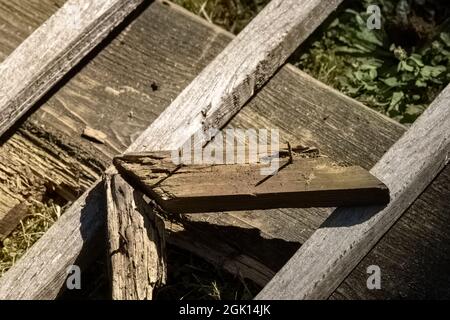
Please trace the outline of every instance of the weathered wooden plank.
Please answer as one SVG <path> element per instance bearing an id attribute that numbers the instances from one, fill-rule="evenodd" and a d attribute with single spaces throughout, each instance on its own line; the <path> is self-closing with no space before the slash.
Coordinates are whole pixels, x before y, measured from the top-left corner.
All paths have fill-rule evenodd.
<path id="1" fill-rule="evenodd" d="M 143 0 L 85 0 L 81 1 L 75 0 L 70 0 L 40 27 L 11 54 L 0 65 L 0 91 L 2 95 L 0 99 L 0 136 L 4 133 L 22 116 L 55 84 L 109 34 L 111 30 L 119 24 L 140 4 Z"/>
<path id="2" fill-rule="evenodd" d="M 277 0 L 273 2 L 223 51 L 171 105 L 164 112 L 128 150 L 132 151 L 152 148 L 149 144 L 148 137 L 152 136 L 153 143 L 163 143 L 152 147 L 158 149 L 174 149 L 182 145 L 185 141 L 186 137 L 200 130 L 219 128 L 228 122 L 231 118 L 255 92 L 259 88 L 266 82 L 292 52 L 337 5 L 340 1 L 324 3 L 316 0 L 299 2 L 289 1 L 282 2 Z M 208 94 L 203 89 L 212 88 Z M 172 142 L 162 140 L 172 137 Z M 179 108 L 183 105 L 191 108 Z M 243 55 L 243 48 L 248 53 Z M 310 19 L 314 16 L 314 24 Z M 256 59 L 248 59 L 249 55 Z M 217 82 L 215 86 L 210 85 Z M 271 28 L 267 29 L 268 24 Z M 297 33 L 303 30 L 299 35 Z"/>
<path id="3" fill-rule="evenodd" d="M 153 289 L 165 283 L 167 270 L 165 252 L 164 223 L 148 203 L 144 201 L 142 194 L 131 187 L 117 174 L 105 176 L 105 182 L 107 205 L 107 213 L 109 256 L 112 296 L 113 300 L 151 300 L 153 296 Z"/>
<path id="4" fill-rule="evenodd" d="M 0 1 L 0 23 L 2 26 L 0 32 L 2 40 L 0 44 L 0 60 L 4 60 L 29 36 L 65 3 L 66 0 L 44 1 L 29 0 L 25 1 Z"/>
<path id="5" fill-rule="evenodd" d="M 134 186 L 139 188 L 158 203 L 166 211 L 172 213 L 190 213 L 288 208 L 326 207 L 385 204 L 389 202 L 389 192 L 385 185 L 359 166 L 341 166 L 326 157 L 315 156 L 310 158 L 306 154 L 298 153 L 295 148 L 291 150 L 281 149 L 276 157 L 271 160 L 277 171 L 270 176 L 260 174 L 269 164 L 262 162 L 242 164 L 197 165 L 193 164 L 181 165 L 175 164 L 171 152 L 146 153 L 120 156 L 114 159 L 114 163 L 119 172 Z"/>
<path id="6" fill-rule="evenodd" d="M 450 84 L 444 90 L 402 138 L 387 152 L 371 171 L 376 176 L 387 184 L 391 192 L 392 201 L 385 207 L 343 208 L 337 209 L 300 249 L 294 256 L 258 295 L 258 299 L 311 299 L 328 298 L 339 285 L 378 241 L 400 217 L 447 164 L 450 158 L 450 114 L 447 109 L 450 102 Z"/>
<path id="7" fill-rule="evenodd" d="M 40 125 L 60 130 L 72 137 L 80 136 L 86 124 L 109 134 L 106 145 L 93 145 L 111 160 L 117 150 L 124 151 L 127 145 L 161 112 L 210 60 L 224 48 L 233 36 L 172 5 L 168 6 L 155 2 L 128 28 L 40 109 L 31 119 Z M 337 160 L 370 168 L 404 131 L 403 127 L 313 79 L 290 65 L 282 68 L 246 107 L 231 121 L 231 126 L 245 128 L 279 128 L 282 139 L 317 147 L 325 154 Z M 226 269 L 264 285 L 327 216 L 327 211 L 322 209 L 273 210 L 219 214 L 213 215 L 196 214 L 186 217 L 190 223 L 181 226 L 167 223 L 170 234 L 167 241 L 189 250 Z M 72 222 L 56 225 L 27 253 L 27 257 L 0 280 L 1 296 L 17 297 L 50 298 L 58 291 L 64 278 L 67 266 L 82 258 L 95 258 L 93 250 L 86 257 L 84 248 L 90 245 L 103 227 L 102 219 L 105 208 L 96 189 L 88 193 L 99 202 L 92 202 L 81 212 L 70 210 L 63 215 Z M 31 267 L 27 260 L 41 255 L 43 259 L 53 258 L 52 272 L 44 267 L 41 274 L 40 258 Z M 19 277 L 25 282 L 19 291 L 4 291 Z M 159 84 L 156 92 L 148 89 L 153 82 Z M 89 195 L 85 195 L 77 202 L 81 206 Z M 128 118 L 129 106 L 133 106 L 133 116 Z M 60 248 L 67 248 L 68 255 L 60 254 Z M 39 278 L 42 286 L 38 286 L 32 281 Z M 60 233 L 71 236 L 61 238 Z"/>
<path id="8" fill-rule="evenodd" d="M 449 231 L 450 219 L 450 172 L 450 165 L 446 167 L 400 219 L 351 273 L 329 299 L 400 299 L 441 300 L 450 298 L 450 235 Z M 370 266 L 378 266 L 380 270 L 381 289 L 374 289 L 366 285 L 369 275 L 367 271 Z"/>

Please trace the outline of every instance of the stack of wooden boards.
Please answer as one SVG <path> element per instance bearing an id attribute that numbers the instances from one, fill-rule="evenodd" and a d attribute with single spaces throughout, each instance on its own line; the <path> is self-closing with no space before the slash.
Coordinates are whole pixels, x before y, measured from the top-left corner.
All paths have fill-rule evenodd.
<path id="1" fill-rule="evenodd" d="M 72 145 L 87 145 L 75 138 L 86 124 L 108 133 L 107 145 L 84 149 L 96 153 L 100 151 L 100 159 L 124 150 L 132 134 L 137 133 L 147 126 L 177 94 L 229 41 L 231 36 L 182 12 L 176 7 L 155 2 L 122 34 L 107 47 L 55 95 L 30 120 L 44 126 L 46 130 L 67 133 Z M 334 159 L 358 164 L 369 169 L 403 132 L 403 128 L 347 98 L 334 92 L 290 66 L 285 66 L 232 121 L 231 125 L 249 127 L 257 125 L 281 127 L 286 140 L 295 141 L 300 136 L 307 145 L 314 145 Z M 328 210 L 270 210 L 265 212 L 220 214 L 213 220 L 202 215 L 188 216 L 189 223 L 178 229 L 172 229 L 168 241 L 195 252 L 212 262 L 222 264 L 228 271 L 240 273 L 263 285 L 267 282 L 298 246 L 303 243 L 328 215 Z M 31 250 L 0 281 L 0 296 L 7 298 L 53 298 L 59 293 L 64 281 L 67 266 L 83 260 L 85 250 L 89 248 L 90 257 L 97 236 L 102 227 L 101 218 L 104 211 L 101 188 L 97 186 L 81 197 Z M 395 163 L 394 168 L 400 173 L 394 177 L 411 196 L 383 226 L 387 229 L 404 210 L 403 206 L 410 204 L 446 163 L 444 155 L 448 154 L 448 118 L 445 113 L 437 116 L 442 108 L 448 105 L 448 90 L 446 90 L 425 116 L 431 122 L 419 121 L 418 126 L 411 128 L 411 140 L 416 144 L 407 146 L 413 152 L 404 165 Z M 448 189 L 444 171 L 430 191 L 433 205 L 409 209 L 409 214 L 419 218 L 425 209 L 441 223 L 432 223 L 433 233 L 445 238 L 439 213 L 447 204 L 441 201 Z M 411 255 L 410 246 L 397 244 L 407 242 L 411 233 L 421 239 L 428 237 L 413 223 L 404 223 L 402 229 L 409 230 L 390 246 L 401 248 L 401 252 L 389 257 L 392 267 Z M 345 282 L 336 292 L 345 296 L 375 294 L 365 289 L 364 268 L 358 267 L 362 276 L 348 279 L 358 292 L 345 290 Z M 352 260 L 340 274 L 322 296 L 328 296 L 359 262 L 358 258 Z M 160 123 L 154 127 L 162 133 L 147 136 L 160 137 L 163 145 L 173 129 L 161 130 Z M 234 228 L 237 236 L 221 236 L 220 226 Z M 368 247 L 358 251 L 358 256 L 363 256 L 384 232 L 380 231 L 371 241 Z M 416 158 L 418 154 L 438 165 L 429 173 L 427 162 Z M 133 101 L 135 120 L 129 121 L 127 105 Z M 151 94 L 146 90 L 152 82 L 158 83 L 161 89 Z M 398 292 L 402 277 L 392 285 L 392 292 Z M 147 139 L 139 139 L 135 145 L 151 146 Z M 294 291 L 277 289 L 288 296 L 297 297 Z M 417 188 L 404 187 L 417 180 L 421 182 Z M 407 290 L 420 294 L 420 285 Z M 198 110 L 199 126 L 201 126 L 203 110 Z M 432 254 L 427 245 L 420 254 Z M 267 250 L 259 250 L 255 245 L 257 241 Z M 425 179 L 417 179 L 417 173 L 424 173 Z M 88 95 L 88 99 L 80 98 L 79 92 Z M 96 116 L 100 109 L 104 116 L 100 119 Z M 130 75 L 129 68 L 140 71 Z M 332 230 L 326 222 L 323 230 Z M 139 41 L 145 33 L 146 43 Z M 116 132 L 117 124 L 124 132 Z M 243 250 L 235 252 L 235 244 Z M 251 232 L 251 228 L 257 228 L 257 234 Z M 381 179 L 392 189 L 389 181 Z M 394 192 L 396 198 L 403 194 Z M 132 55 L 135 59 L 122 58 Z"/>

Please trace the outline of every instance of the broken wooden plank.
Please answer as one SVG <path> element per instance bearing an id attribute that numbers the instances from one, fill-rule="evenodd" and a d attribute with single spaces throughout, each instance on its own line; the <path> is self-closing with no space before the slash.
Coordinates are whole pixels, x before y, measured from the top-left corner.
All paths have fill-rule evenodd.
<path id="1" fill-rule="evenodd" d="M 0 136 L 4 133 L 21 117 L 72 68 L 79 62 L 96 46 L 142 2 L 142 0 L 86 0 L 81 2 L 77 0 L 69 0 L 51 17 L 29 37 L 10 55 L 0 65 L 0 112 Z"/>
<path id="2" fill-rule="evenodd" d="M 90 154 L 74 145 L 69 145 L 66 140 L 59 136 L 52 135 L 49 131 L 45 131 L 40 127 L 27 123 L 14 135 L 0 147 L 0 240 L 10 234 L 14 229 L 27 214 L 31 203 L 36 202 L 41 202 L 43 198 L 65 201 L 74 201 L 100 176 L 104 167 L 95 160 L 95 155 Z"/>
<path id="3" fill-rule="evenodd" d="M 112 298 L 116 300 L 151 300 L 153 296 L 153 289 L 165 283 L 167 270 L 165 252 L 164 223 L 148 203 L 144 201 L 143 194 L 130 187 L 118 174 L 105 176 L 105 182 L 107 205 L 107 217 L 109 252 L 109 263 L 111 280 Z"/>
<path id="4" fill-rule="evenodd" d="M 450 159 L 450 115 L 448 108 L 450 101 L 450 84 L 444 90 L 398 142 L 390 149 L 374 167 L 370 172 L 386 183 L 390 190 L 392 199 L 387 207 L 338 208 L 310 238 L 262 291 L 256 298 L 260 299 L 327 299 L 353 269 L 433 180 L 440 171 L 446 166 Z"/>
<path id="5" fill-rule="evenodd" d="M 116 145 L 125 146 L 130 135 L 142 130 L 144 123 L 166 106 L 197 72 L 227 44 L 232 37 L 218 28 L 200 21 L 195 17 L 187 15 L 174 5 L 168 6 L 156 2 L 138 19 L 136 24 L 83 71 L 81 75 L 60 90 L 45 112 L 41 112 L 39 120 L 47 120 L 46 125 L 55 124 L 69 135 L 79 134 L 71 126 L 80 126 L 78 122 L 59 121 L 69 119 L 69 112 L 56 113 L 62 102 L 69 107 L 83 105 L 84 119 L 93 123 L 100 107 L 105 116 L 101 130 L 107 133 L 111 123 L 126 129 L 117 133 L 118 138 L 108 134 Z M 238 127 L 280 127 L 290 139 L 301 138 L 318 144 L 327 154 L 348 162 L 356 162 L 362 166 L 367 167 L 374 163 L 404 130 L 402 126 L 323 85 L 292 66 L 284 66 L 267 87 L 262 89 L 254 100 L 233 120 L 232 125 Z M 222 214 L 213 221 L 208 216 L 194 215 L 195 225 L 210 225 L 210 232 L 201 240 L 187 232 L 174 233 L 170 241 L 236 273 L 265 284 L 285 260 L 285 255 L 307 238 L 324 217 L 322 210 L 296 210 L 244 213 L 237 216 Z M 81 197 L 72 208 L 63 215 L 64 221 L 55 225 L 0 282 L 0 296 L 5 297 L 29 297 L 48 299 L 58 292 L 64 280 L 67 266 L 73 263 L 74 259 L 86 255 L 84 247 L 92 244 L 95 235 L 102 230 L 103 202 L 96 187 Z M 103 92 L 104 88 L 117 78 L 120 86 L 132 85 L 134 80 L 130 77 L 130 64 L 133 60 L 133 70 L 139 70 L 140 82 L 144 85 L 149 80 L 155 79 L 162 84 L 159 94 L 148 99 L 140 86 L 140 94 L 113 99 Z M 114 122 L 116 118 L 127 117 L 127 104 L 136 105 L 135 118 L 143 120 L 138 123 Z M 81 99 L 75 93 L 82 89 L 84 81 L 100 83 L 89 89 L 89 100 Z M 230 239 L 229 228 L 247 235 L 246 228 L 256 237 Z M 259 234 L 270 239 L 255 251 L 254 239 L 264 240 Z M 55 262 L 50 267 L 42 267 L 41 262 L 49 259 Z M 24 285 L 20 288 L 13 285 L 19 277 Z M 161 47 L 156 44 L 167 40 L 167 46 Z M 266 248 L 275 242 L 277 250 Z M 145 36 L 148 41 L 142 43 L 137 40 Z M 180 43 L 190 44 L 178 50 Z M 141 50 L 137 51 L 129 50 L 135 46 Z M 121 65 L 122 60 L 126 61 L 127 68 Z M 137 52 L 139 59 L 131 59 Z M 327 114 L 327 122 L 320 120 Z M 67 248 L 63 256 L 60 248 Z M 224 233 L 218 233 L 217 229 L 223 229 Z M 104 105 L 103 100 L 111 101 Z M 126 113 L 117 113 L 123 109 Z"/>
<path id="6" fill-rule="evenodd" d="M 190 213 L 287 208 L 330 207 L 340 206 L 385 204 L 389 202 L 389 192 L 385 185 L 365 170 L 357 166 L 340 166 L 326 157 L 305 157 L 295 153 L 291 160 L 289 152 L 280 152 L 279 158 L 272 159 L 272 165 L 280 169 L 272 176 L 262 175 L 260 171 L 267 167 L 268 163 L 259 162 L 250 164 L 188 165 L 176 165 L 170 152 L 164 154 L 159 152 L 138 154 L 130 156 L 125 155 L 114 159 L 114 163 L 121 174 L 134 186 L 140 187 L 142 191 L 152 198 L 166 211 L 172 213 Z"/>

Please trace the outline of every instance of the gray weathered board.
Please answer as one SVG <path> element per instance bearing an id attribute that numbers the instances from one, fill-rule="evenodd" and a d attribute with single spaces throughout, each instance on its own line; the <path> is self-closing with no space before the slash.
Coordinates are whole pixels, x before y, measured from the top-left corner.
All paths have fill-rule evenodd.
<path id="1" fill-rule="evenodd" d="M 361 260 L 418 197 L 448 163 L 450 159 L 450 113 L 448 109 L 450 102 L 450 84 L 444 90 L 412 126 L 404 136 L 390 149 L 374 167 L 371 172 L 387 184 L 392 192 L 392 201 L 385 207 L 340 208 L 334 211 L 321 227 L 312 235 L 292 258 L 270 282 L 257 297 L 261 299 L 327 299 Z"/>
<path id="2" fill-rule="evenodd" d="M 0 121 L 0 136 L 6 131 L 22 116 L 70 70 L 78 63 L 138 6 L 144 0 L 68 0 L 61 8 L 8 56 L 0 65 Z"/>
<path id="3" fill-rule="evenodd" d="M 450 297 L 450 238 L 449 227 L 450 219 L 450 166 L 448 165 L 405 213 L 340 285 L 329 299 L 419 299 L 423 300 L 436 299 L 446 299 Z M 373 272 L 373 265 L 379 266 L 381 273 L 381 290 L 375 290 L 367 286 L 368 270 Z"/>
<path id="4" fill-rule="evenodd" d="M 367 171 L 357 166 L 341 166 L 328 158 L 319 156 L 309 157 L 294 149 L 280 149 L 277 158 L 260 159 L 257 163 L 238 164 L 200 165 L 191 164 L 183 165 L 175 164 L 171 152 L 153 152 L 129 154 L 115 158 L 114 163 L 119 172 L 134 186 L 139 188 L 158 203 L 163 209 L 170 213 L 190 213 L 287 208 L 327 207 L 359 205 L 381 205 L 389 203 L 389 191 L 383 183 L 374 177 Z M 273 174 L 264 173 L 273 165 Z"/>
<path id="5" fill-rule="evenodd" d="M 44 179 L 64 186 L 67 178 L 75 194 L 86 189 L 85 182 L 74 189 L 77 174 L 92 180 L 101 164 L 105 165 L 118 153 L 123 152 L 135 137 L 148 126 L 213 57 L 217 55 L 231 39 L 231 35 L 172 4 L 166 6 L 156 1 L 121 34 L 40 108 L 30 119 L 28 127 L 13 136 L 1 148 L 2 163 L 9 170 L 3 171 L 9 183 L 0 186 L 0 194 L 8 199 L 7 194 L 18 196 L 7 174 L 21 158 L 22 152 L 36 151 L 32 160 L 50 164 L 49 169 L 39 169 L 38 173 L 53 173 Z M 404 131 L 404 127 L 333 91 L 287 64 L 230 123 L 231 128 L 280 128 L 283 139 L 317 147 L 325 154 L 336 160 L 357 164 L 369 170 Z M 264 285 L 327 216 L 327 209 L 283 209 L 219 214 L 213 219 L 204 214 L 188 215 L 189 224 L 182 226 L 167 224 L 166 229 L 171 231 L 167 241 L 197 254 L 209 261 Z M 389 236 L 381 252 L 375 251 L 364 264 L 381 264 L 384 275 L 391 280 L 382 287 L 390 289 L 375 291 L 351 290 L 364 287 L 367 276 L 365 267 L 359 268 L 339 294 L 347 298 L 377 295 L 394 298 L 399 291 L 417 294 L 419 289 L 428 288 L 428 293 L 434 294 L 436 287 L 443 288 L 447 282 L 438 282 L 436 269 L 442 256 L 450 256 L 449 247 L 443 242 L 447 225 L 443 207 L 446 203 L 439 195 L 448 188 L 448 169 L 423 196 L 420 204 L 415 203 L 395 227 L 395 235 Z M 36 274 L 43 285 L 38 293 L 31 288 L 29 297 L 51 298 L 65 277 L 65 267 L 76 260 L 84 270 L 90 261 L 98 256 L 98 243 L 94 235 L 101 233 L 103 205 L 101 197 L 98 203 L 82 214 L 66 215 L 77 227 L 70 231 L 58 223 L 31 251 L 29 257 L 44 255 L 29 266 L 44 270 Z M 5 57 L 54 10 L 54 1 L 0 0 L 0 21 L 5 27 L 0 30 L 0 56 Z M 87 142 L 80 138 L 86 125 L 105 132 L 108 137 L 104 145 Z M 72 161 L 56 162 L 56 154 L 67 156 L 75 150 L 78 156 Z M 428 272 L 427 281 L 410 270 L 424 266 Z M 24 297 L 29 285 L 24 281 L 22 294 L 14 289 L 9 297 Z M 11 279 L 21 274 L 27 278 L 21 266 L 7 277 Z M 56 260 L 53 265 L 40 264 L 46 257 Z M 46 132 L 37 134 L 28 129 L 32 126 Z M 9 281 L 0 284 L 2 295 Z M 20 172 L 27 171 L 26 160 Z M 416 221 L 421 221 L 422 228 L 416 228 Z M 429 233 L 438 235 L 430 240 Z M 60 238 L 59 233 L 71 235 Z M 26 260 L 18 264 L 25 267 Z M 48 147 L 40 148 L 45 141 Z M 399 266 L 410 266 L 405 270 Z M 406 278 L 407 282 L 397 281 Z"/>

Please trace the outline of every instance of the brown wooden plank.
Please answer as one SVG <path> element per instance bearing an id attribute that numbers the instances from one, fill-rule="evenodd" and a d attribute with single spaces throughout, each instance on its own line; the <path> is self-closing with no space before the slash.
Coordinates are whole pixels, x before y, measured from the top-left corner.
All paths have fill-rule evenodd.
<path id="1" fill-rule="evenodd" d="M 391 201 L 386 207 L 338 208 L 325 222 L 305 243 L 284 267 L 269 283 L 257 297 L 261 299 L 321 299 L 328 298 L 353 269 L 358 265 L 361 260 L 418 197 L 446 165 L 450 159 L 450 114 L 447 109 L 450 102 L 450 84 L 444 90 L 405 134 L 382 158 L 374 167 L 371 172 L 388 185 L 392 195 Z"/>
<path id="2" fill-rule="evenodd" d="M 73 67 L 79 62 L 96 46 L 142 2 L 142 0 L 86 0 L 81 3 L 77 0 L 68 0 L 61 8 L 8 56 L 0 65 L 0 91 L 2 95 L 0 99 L 0 136 L 4 133 L 21 117 Z"/>
<path id="3" fill-rule="evenodd" d="M 148 203 L 144 201 L 142 194 L 132 188 L 118 175 L 105 176 L 107 207 L 108 236 L 112 295 L 113 300 L 151 300 L 153 296 L 153 289 L 165 283 L 167 275 L 165 252 L 164 223 Z"/>
<path id="4" fill-rule="evenodd" d="M 94 148 L 102 153 L 96 157 L 105 163 L 121 152 L 136 138 L 200 71 L 210 61 L 226 46 L 233 36 L 175 6 L 155 2 L 104 50 L 43 105 L 31 118 L 31 122 L 48 129 L 58 130 L 85 148 Z M 404 131 L 403 127 L 320 83 L 288 64 L 281 69 L 257 95 L 231 122 L 230 127 L 251 128 L 280 128 L 281 140 L 317 147 L 326 155 L 349 164 L 355 164 L 367 169 L 373 165 Z M 327 216 L 328 210 L 316 209 L 287 209 L 226 213 L 213 215 L 197 214 L 186 216 L 189 222 L 182 225 L 167 222 L 168 241 L 189 250 L 226 269 L 264 285 L 321 223 Z M 86 196 L 96 200 L 88 205 L 81 215 L 67 210 L 62 219 L 71 219 L 78 227 L 72 232 L 57 224 L 31 252 L 30 256 L 40 253 L 36 263 L 57 257 L 58 261 L 52 266 L 39 265 L 38 272 L 47 286 L 38 292 L 38 297 L 48 297 L 58 290 L 65 276 L 65 265 L 86 258 L 95 258 L 94 250 L 84 254 L 103 227 L 101 217 L 105 207 L 98 190 Z M 108 137 L 104 145 L 86 143 L 79 138 L 86 125 L 106 133 Z M 3 289 L 20 274 L 26 280 L 25 269 L 19 268 L 0 282 Z M 51 276 L 53 266 L 61 271 L 57 277 Z M 22 293 L 31 293 L 26 283 Z M 70 234 L 70 237 L 58 237 L 59 233 Z M 157 84 L 157 91 L 150 88 L 152 83 Z M 49 241 L 53 246 L 42 245 Z M 87 201 L 84 197 L 78 202 Z"/>
<path id="5" fill-rule="evenodd" d="M 128 181 L 151 197 L 165 210 L 172 213 L 190 213 L 288 208 L 329 207 L 348 205 L 364 205 L 385 204 L 389 202 L 389 192 L 386 186 L 363 169 L 357 166 L 341 166 L 326 157 L 307 157 L 294 151 L 290 154 L 287 149 L 282 149 L 276 159 L 271 160 L 277 164 L 278 171 L 270 176 L 262 175 L 261 171 L 269 165 L 260 161 L 256 163 L 220 165 L 178 165 L 174 163 L 171 152 L 146 153 L 116 157 L 114 163 L 119 171 Z"/>

